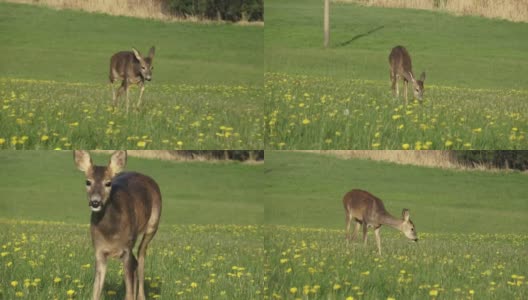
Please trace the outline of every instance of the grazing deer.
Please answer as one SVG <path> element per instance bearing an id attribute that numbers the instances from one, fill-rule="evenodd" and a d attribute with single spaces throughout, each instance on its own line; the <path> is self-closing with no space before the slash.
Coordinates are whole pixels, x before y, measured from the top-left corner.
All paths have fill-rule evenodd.
<path id="1" fill-rule="evenodd" d="M 110 70 L 109 77 L 112 88 L 113 96 L 113 102 L 114 106 L 117 106 L 117 99 L 121 94 L 124 91 L 126 95 L 126 108 L 127 114 L 129 109 L 129 96 L 128 91 L 130 84 L 138 84 L 140 87 L 140 91 L 139 100 L 137 106 L 139 108 L 144 90 L 144 84 L 145 80 L 150 81 L 152 78 L 152 70 L 153 68 L 152 63 L 155 52 L 155 48 L 154 46 L 150 48 L 149 54 L 147 57 L 143 57 L 135 48 L 132 48 L 133 51 L 123 51 L 116 53 L 111 57 L 110 64 Z M 121 85 L 116 94 L 113 83 L 118 79 L 122 80 Z"/>
<path id="2" fill-rule="evenodd" d="M 404 87 L 405 103 L 407 106 L 407 93 L 408 88 L 407 86 L 408 82 L 411 82 L 413 87 L 414 97 L 422 101 L 423 97 L 424 89 L 425 72 L 422 72 L 419 79 L 416 80 L 412 71 L 412 65 L 411 58 L 408 52 L 404 47 L 400 46 L 395 46 L 392 50 L 389 56 L 390 72 L 390 78 L 392 83 L 392 87 L 393 95 L 399 97 L 399 90 L 398 79 L 403 79 Z"/>
<path id="3" fill-rule="evenodd" d="M 343 203 L 345 210 L 347 246 L 350 240 L 354 240 L 361 224 L 363 227 L 363 240 L 366 247 L 367 241 L 367 227 L 370 226 L 374 228 L 379 256 L 381 254 L 380 235 L 379 230 L 382 225 L 388 225 L 404 233 L 407 238 L 416 241 L 418 240 L 414 224 L 410 219 L 409 210 L 403 208 L 402 219 L 398 219 L 389 214 L 386 210 L 382 201 L 378 198 L 366 191 L 355 189 L 344 195 Z M 351 238 L 349 234 L 351 222 L 355 220 L 355 227 Z"/>
<path id="4" fill-rule="evenodd" d="M 95 278 L 93 290 L 93 299 L 100 299 L 105 277 L 108 257 L 119 258 L 123 264 L 127 300 L 145 299 L 144 288 L 144 264 L 147 246 L 154 236 L 158 228 L 161 210 L 161 195 L 157 183 L 151 178 L 135 172 L 121 172 L 126 165 L 127 155 L 125 151 L 117 151 L 112 155 L 108 166 L 94 166 L 88 152 L 82 151 L 74 151 L 74 160 L 77 168 L 85 173 L 86 179 L 86 188 L 91 215 L 90 230 L 96 258 L 95 271 Z M 138 260 L 134 257 L 133 250 L 137 237 L 143 235 L 138 251 Z"/>

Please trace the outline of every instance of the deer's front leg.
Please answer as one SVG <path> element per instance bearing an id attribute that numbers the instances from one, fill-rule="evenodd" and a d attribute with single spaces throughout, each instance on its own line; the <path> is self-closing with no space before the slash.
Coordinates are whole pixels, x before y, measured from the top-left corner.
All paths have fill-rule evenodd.
<path id="1" fill-rule="evenodd" d="M 104 283 L 107 266 L 107 256 L 103 252 L 99 251 L 96 250 L 96 256 L 95 277 L 93 291 L 93 300 L 98 300 L 100 299 Z"/>

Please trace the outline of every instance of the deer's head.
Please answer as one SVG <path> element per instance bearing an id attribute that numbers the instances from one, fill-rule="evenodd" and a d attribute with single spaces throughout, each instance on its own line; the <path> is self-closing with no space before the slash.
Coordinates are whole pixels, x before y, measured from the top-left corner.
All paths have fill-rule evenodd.
<path id="1" fill-rule="evenodd" d="M 144 57 L 141 55 L 139 51 L 134 48 L 132 48 L 135 57 L 139 62 L 139 71 L 144 80 L 150 81 L 152 78 L 152 72 L 153 68 L 152 63 L 155 52 L 155 48 L 156 47 L 152 46 L 149 51 L 149 52 L 148 56 Z"/>
<path id="2" fill-rule="evenodd" d="M 88 202 L 89 206 L 93 212 L 98 212 L 103 209 L 109 198 L 112 187 L 112 181 L 115 176 L 124 169 L 125 165 L 126 165 L 127 155 L 126 151 L 118 151 L 114 152 L 107 166 L 97 166 L 93 165 L 91 158 L 88 152 L 81 150 L 76 150 L 74 153 L 74 160 L 76 165 L 79 170 L 84 172 L 86 177 L 86 187 Z"/>

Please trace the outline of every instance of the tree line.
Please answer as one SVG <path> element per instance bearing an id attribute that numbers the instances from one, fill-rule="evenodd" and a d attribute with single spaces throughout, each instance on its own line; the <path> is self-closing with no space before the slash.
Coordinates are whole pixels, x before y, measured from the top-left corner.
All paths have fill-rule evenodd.
<path id="1" fill-rule="evenodd" d="M 236 22 L 243 20 L 248 21 L 263 21 L 264 11 L 263 4 L 263 0 L 164 0 L 164 3 L 168 11 L 172 14 L 176 16 L 185 18 L 194 17 L 201 19 L 220 20 Z"/>
<path id="2" fill-rule="evenodd" d="M 504 169 L 514 169 L 524 171 L 528 170 L 528 150 L 509 151 L 503 150 L 472 150 L 468 151 L 454 151 L 453 153 L 456 159 L 460 162 L 471 166 L 482 165 L 491 165 L 492 167 Z"/>

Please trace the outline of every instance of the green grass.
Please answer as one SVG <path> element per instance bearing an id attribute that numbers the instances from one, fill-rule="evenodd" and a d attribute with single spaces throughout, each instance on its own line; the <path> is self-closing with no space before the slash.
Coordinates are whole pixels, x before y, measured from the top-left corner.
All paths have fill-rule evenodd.
<path id="1" fill-rule="evenodd" d="M 158 183 L 162 192 L 163 202 L 162 224 L 255 224 L 263 222 L 263 206 L 259 197 L 263 165 L 251 165 L 242 163 L 172 162 L 157 160 L 148 160 L 129 157 L 126 170 L 141 172 L 154 178 Z M 84 174 L 75 167 L 71 151 L 0 151 L 0 163 L 3 169 L 0 175 L 2 198 L 0 202 L 0 218 L 9 218 L 31 220 L 59 221 L 78 224 L 88 223 L 90 212 L 87 203 L 84 185 Z M 93 154 L 95 165 L 104 165 L 108 163 L 109 156 Z M 245 183 L 242 188 L 240 184 L 241 180 Z"/>
<path id="2" fill-rule="evenodd" d="M 383 83 L 374 81 L 298 76 L 273 73 L 267 73 L 266 78 L 267 95 L 265 140 L 267 149 L 413 149 L 417 150 L 450 149 L 489 149 L 528 149 L 528 90 L 498 90 L 461 88 L 441 86 L 429 86 L 423 104 L 416 101 L 404 107 L 402 99 L 394 100 Z"/>
<path id="3" fill-rule="evenodd" d="M 268 296 L 272 299 L 345 299 L 349 297 L 356 299 L 429 299 L 437 292 L 438 298 L 455 299 L 522 299 L 528 296 L 525 265 L 528 261 L 524 254 L 528 240 L 527 231 L 528 203 L 524 200 L 526 191 L 526 174 L 517 173 L 444 170 L 362 160 L 343 160 L 333 157 L 307 153 L 270 151 L 266 153 L 266 167 L 267 181 L 265 208 L 266 229 L 265 234 L 265 248 L 268 254 L 265 269 L 268 276 Z M 387 226 L 382 227 L 381 234 L 382 255 L 378 257 L 372 231 L 369 231 L 369 241 L 366 248 L 358 240 L 346 247 L 344 237 L 344 212 L 341 201 L 344 194 L 353 188 L 361 188 L 371 192 L 383 200 L 387 209 L 398 218 L 403 208 L 408 208 L 418 231 L 419 243 L 411 243 L 402 234 Z"/>
<path id="4" fill-rule="evenodd" d="M 266 157 L 267 183 L 271 188 L 266 188 L 266 223 L 278 225 L 283 225 L 338 229 L 344 228 L 344 212 L 341 200 L 344 194 L 354 188 L 360 188 L 369 191 L 383 200 L 387 209 L 396 216 L 400 216 L 403 208 L 408 208 L 419 232 L 444 233 L 520 233 L 528 231 L 528 223 L 524 221 L 528 216 L 528 202 L 524 201 L 526 190 L 526 175 L 518 172 L 507 173 L 495 172 L 461 171 L 398 165 L 389 163 L 364 160 L 342 160 L 334 157 L 307 153 L 268 151 Z"/>
<path id="5" fill-rule="evenodd" d="M 522 38 L 528 30 L 528 24 L 508 22 L 475 17 L 459 17 L 431 11 L 366 7 L 350 4 L 332 4 L 331 17 L 331 46 L 325 50 L 322 45 L 322 6 L 320 1 L 266 1 L 266 29 L 264 33 L 266 109 L 265 148 L 272 149 L 527 149 L 528 116 L 526 104 L 528 80 L 524 75 L 528 70 L 528 63 L 524 57 L 528 49 L 528 40 Z M 390 92 L 388 57 L 391 47 L 404 44 L 411 53 L 415 75 L 426 70 L 424 103 L 404 106 L 403 96 L 396 100 Z"/>
<path id="6" fill-rule="evenodd" d="M 262 265 L 263 250 L 261 226 L 263 219 L 263 205 L 260 199 L 263 165 L 219 162 L 170 162 L 129 157 L 127 170 L 139 171 L 152 177 L 158 182 L 163 196 L 160 229 L 152 242 L 146 259 L 147 289 L 151 300 L 156 295 L 171 299 L 180 296 L 184 299 L 209 297 L 209 299 L 257 299 L 262 291 L 263 274 Z M 94 260 L 88 226 L 90 213 L 84 189 L 84 174 L 75 168 L 71 151 L 0 151 L 0 160 L 3 170 L 0 174 L 0 190 L 3 196 L 0 201 L 0 299 L 13 299 L 21 291 L 27 299 L 59 298 L 66 299 L 68 290 L 75 290 L 77 300 L 91 297 Z M 117 295 L 105 299 L 121 299 L 125 296 L 119 261 L 111 261 L 104 292 L 115 291 Z M 100 165 L 107 163 L 109 155 L 93 155 L 94 163 Z M 61 283 L 54 283 L 54 278 L 61 278 Z M 17 287 L 12 287 L 12 281 L 18 281 Z"/>
<path id="7" fill-rule="evenodd" d="M 2 77 L 94 83 L 107 83 L 110 57 L 113 53 L 134 47 L 146 55 L 151 45 L 156 46 L 152 86 L 157 83 L 174 84 L 200 84 L 261 85 L 262 79 L 262 45 L 263 26 L 240 26 L 228 24 L 175 23 L 125 17 L 119 17 L 68 10 L 56 10 L 39 6 L 4 3 L 0 3 L 0 49 L 3 54 L 0 59 L 2 67 Z"/>
<path id="8" fill-rule="evenodd" d="M 165 223 L 160 228 L 149 247 L 145 262 L 145 291 L 148 299 L 164 298 L 171 299 L 202 299 L 206 296 L 210 299 L 258 299 L 262 293 L 263 271 L 261 267 L 263 254 L 261 227 L 248 225 L 169 225 Z M 90 299 L 92 295 L 94 263 L 88 225 L 76 225 L 47 222 L 28 222 L 0 220 L 0 244 L 4 246 L 0 253 L 0 299 Z M 117 260 L 110 260 L 103 290 L 103 299 L 124 299 L 125 293 L 121 263 Z M 73 291 L 74 297 L 68 297 L 68 291 Z"/>
<path id="9" fill-rule="evenodd" d="M 70 149 L 74 148 L 135 149 L 259 149 L 263 147 L 262 98 L 262 40 L 263 28 L 259 26 L 241 26 L 229 24 L 172 23 L 63 10 L 56 10 L 35 6 L 0 3 L 0 44 L 2 73 L 0 77 L 0 149 Z M 124 96 L 116 109 L 112 105 L 112 93 L 108 81 L 109 59 L 113 53 L 135 47 L 145 53 L 152 44 L 156 46 L 152 83 L 147 81 L 141 107 L 125 113 Z M 137 87 L 132 87 L 130 98 L 132 107 L 137 104 L 139 93 Z"/>
<path id="10" fill-rule="evenodd" d="M 414 73 L 426 71 L 426 96 L 428 84 L 466 87 L 524 89 L 528 86 L 528 78 L 524 75 L 528 70 L 528 62 L 525 58 L 525 54 L 528 50 L 528 40 L 523 38 L 528 30 L 528 24 L 509 22 L 476 17 L 458 17 L 442 13 L 420 10 L 367 7 L 351 4 L 331 4 L 331 43 L 329 49 L 323 49 L 323 7 L 320 1 L 312 0 L 297 0 L 285 1 L 271 0 L 265 2 L 266 18 L 266 29 L 264 35 L 265 71 L 314 76 L 332 76 L 344 79 L 352 78 L 357 79 L 384 80 L 389 91 L 389 76 L 388 55 L 393 46 L 402 45 L 408 49 L 413 60 Z"/>

